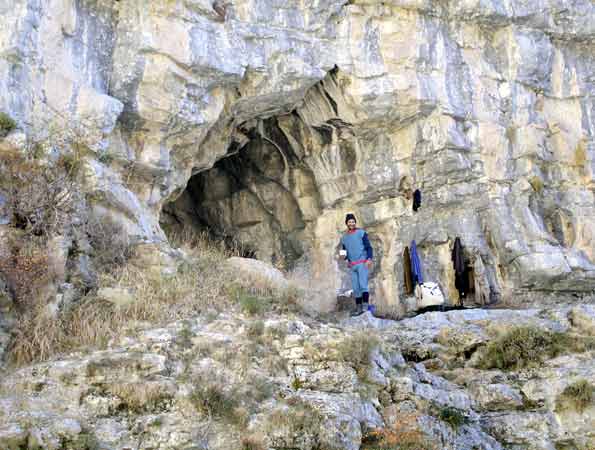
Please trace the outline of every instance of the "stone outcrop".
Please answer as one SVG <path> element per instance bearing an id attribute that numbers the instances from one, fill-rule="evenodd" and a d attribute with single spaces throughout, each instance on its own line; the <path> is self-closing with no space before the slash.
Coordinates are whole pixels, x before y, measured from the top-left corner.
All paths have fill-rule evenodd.
<path id="1" fill-rule="evenodd" d="M 372 282 L 373 296 L 386 314 L 401 315 L 407 311 L 401 260 L 410 240 L 417 240 L 427 279 L 438 282 L 451 303 L 458 303 L 450 254 L 455 237 L 461 237 L 469 264 L 476 271 L 479 302 L 512 301 L 520 303 L 540 298 L 546 291 L 568 296 L 592 293 L 595 283 L 594 229 L 595 93 L 595 6 L 591 0 L 473 1 L 394 0 L 390 2 L 326 0 L 320 2 L 207 1 L 17 0 L 0 6 L 0 106 L 18 125 L 2 142 L 2 149 L 39 150 L 48 161 L 58 153 L 75 153 L 83 165 L 84 208 L 100 218 L 111 217 L 133 240 L 167 251 L 164 229 L 182 224 L 206 227 L 240 240 L 252 255 L 289 267 L 306 266 L 314 278 L 334 278 L 337 289 L 347 280 L 333 257 L 346 212 L 354 212 L 371 235 L 377 255 Z M 422 190 L 422 209 L 412 212 L 411 194 L 416 189 Z"/>
<path id="2" fill-rule="evenodd" d="M 429 313 L 398 322 L 373 318 L 369 313 L 359 318 L 323 323 L 308 318 L 271 315 L 261 318 L 247 318 L 236 311 L 178 322 L 113 341 L 106 350 L 69 355 L 63 359 L 29 366 L 5 374 L 0 381 L 0 448 L 89 449 L 164 449 L 173 448 L 246 449 L 373 449 L 370 440 L 379 429 L 391 430 L 395 437 L 417 449 L 498 450 L 507 448 L 541 450 L 560 448 L 591 448 L 595 443 L 595 404 L 591 401 L 582 410 L 558 407 L 561 392 L 579 380 L 595 385 L 593 352 L 562 355 L 545 361 L 542 367 L 511 371 L 478 369 L 476 356 L 493 339 L 492 328 L 513 327 L 521 323 L 574 334 L 581 331 L 571 325 L 571 307 L 537 310 L 473 310 Z M 593 307 L 583 307 L 585 317 L 595 318 Z"/>

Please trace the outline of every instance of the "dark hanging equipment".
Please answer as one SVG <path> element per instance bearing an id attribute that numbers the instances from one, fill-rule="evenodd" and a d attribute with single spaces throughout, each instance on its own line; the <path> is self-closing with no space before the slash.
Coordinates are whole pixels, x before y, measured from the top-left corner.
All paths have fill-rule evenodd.
<path id="1" fill-rule="evenodd" d="M 421 191 L 418 189 L 416 189 L 413 194 L 413 211 L 417 211 L 420 208 L 421 204 Z"/>

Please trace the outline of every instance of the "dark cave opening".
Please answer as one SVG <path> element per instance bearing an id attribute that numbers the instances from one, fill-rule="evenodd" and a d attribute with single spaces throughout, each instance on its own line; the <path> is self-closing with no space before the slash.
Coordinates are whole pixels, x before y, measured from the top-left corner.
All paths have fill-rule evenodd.
<path id="1" fill-rule="evenodd" d="M 301 165 L 285 135 L 278 126 L 276 118 L 256 122 L 253 128 L 241 130 L 250 140 L 241 149 L 230 148 L 226 157 L 216 162 L 212 168 L 197 173 L 190 178 L 184 191 L 178 198 L 164 206 L 161 216 L 161 225 L 168 235 L 187 227 L 200 232 L 206 232 L 216 240 L 221 240 L 245 257 L 256 258 L 286 268 L 291 268 L 304 253 L 303 235 L 305 224 L 296 196 L 300 188 L 295 179 L 295 169 Z"/>

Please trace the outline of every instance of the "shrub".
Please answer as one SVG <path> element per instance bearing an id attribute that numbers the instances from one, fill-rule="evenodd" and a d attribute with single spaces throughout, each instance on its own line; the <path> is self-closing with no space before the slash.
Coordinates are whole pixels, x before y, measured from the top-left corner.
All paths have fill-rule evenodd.
<path id="1" fill-rule="evenodd" d="M 262 362 L 261 367 L 269 373 L 273 374 L 275 376 L 283 376 L 288 374 L 288 367 L 287 360 L 281 356 L 277 354 L 270 354 L 265 356 Z"/>
<path id="2" fill-rule="evenodd" d="M 114 158 L 112 154 L 111 154 L 106 151 L 102 152 L 97 155 L 97 160 L 103 164 L 108 165 L 112 162 Z"/>
<path id="3" fill-rule="evenodd" d="M 265 326 L 263 321 L 262 320 L 258 320 L 248 324 L 246 332 L 249 337 L 253 339 L 256 339 L 262 336 L 264 332 Z"/>
<path id="4" fill-rule="evenodd" d="M 47 244 L 43 238 L 32 236 L 27 236 L 20 232 L 16 232 L 8 242 L 6 247 L 0 253 L 0 271 L 5 277 L 17 305 L 21 311 L 31 308 L 39 299 L 42 289 L 52 281 L 55 274 L 49 257 Z"/>
<path id="5" fill-rule="evenodd" d="M 268 300 L 265 298 L 255 296 L 243 291 L 238 295 L 238 300 L 241 310 L 246 313 L 250 315 L 259 315 L 265 312 L 268 308 Z"/>
<path id="6" fill-rule="evenodd" d="M 523 368 L 538 366 L 547 358 L 552 358 L 566 352 L 581 352 L 593 347 L 593 339 L 584 338 L 566 333 L 557 332 L 541 329 L 535 326 L 514 326 L 488 344 L 483 351 L 478 362 L 479 368 L 488 369 L 518 370 Z"/>
<path id="7" fill-rule="evenodd" d="M 270 383 L 268 379 L 261 376 L 254 376 L 248 381 L 247 390 L 248 390 L 247 395 L 249 397 L 257 403 L 259 403 L 269 398 L 273 395 L 274 385 Z"/>
<path id="8" fill-rule="evenodd" d="M 294 377 L 292 380 L 291 385 L 292 389 L 297 391 L 297 390 L 301 389 L 304 385 L 303 381 L 298 378 L 299 377 Z"/>
<path id="9" fill-rule="evenodd" d="M 303 291 L 292 285 L 288 286 L 288 287 L 277 290 L 274 296 L 275 307 L 279 312 L 284 313 L 298 312 L 301 308 L 301 302 L 305 295 Z"/>
<path id="10" fill-rule="evenodd" d="M 71 215 L 74 211 L 78 189 L 77 185 L 65 166 L 59 160 L 56 164 L 44 165 L 39 161 L 27 158 L 19 153 L 5 153 L 0 156 L 0 188 L 7 196 L 7 211 L 11 219 L 11 226 L 23 230 L 26 234 L 46 237 L 61 234 Z"/>
<path id="11" fill-rule="evenodd" d="M 558 410 L 573 409 L 581 413 L 588 407 L 595 402 L 595 386 L 585 379 L 581 379 L 567 386 L 564 390 L 558 397 L 556 400 L 556 405 Z"/>
<path id="12" fill-rule="evenodd" d="M 456 408 L 450 407 L 440 407 L 438 411 L 437 417 L 441 420 L 449 424 L 452 428 L 456 429 L 468 422 L 467 418 L 462 411 Z"/>
<path id="13" fill-rule="evenodd" d="M 364 332 L 359 332 L 344 340 L 340 343 L 337 349 L 340 360 L 349 364 L 357 371 L 360 376 L 365 377 L 366 374 L 371 364 L 372 352 L 379 344 L 379 340 L 377 336 Z"/>
<path id="14" fill-rule="evenodd" d="M 239 419 L 237 412 L 239 404 L 234 392 L 226 392 L 221 385 L 208 381 L 203 384 L 196 386 L 190 397 L 192 403 L 198 412 L 206 415 L 215 417 L 237 423 Z"/>
<path id="15" fill-rule="evenodd" d="M 90 218 L 86 225 L 86 229 L 93 252 L 93 260 L 97 269 L 103 272 L 112 273 L 119 268 L 123 267 L 126 263 L 133 255 L 133 249 L 132 244 L 128 236 L 116 222 L 111 217 L 107 216 L 102 218 Z"/>
<path id="16" fill-rule="evenodd" d="M 66 450 L 97 450 L 101 449 L 100 443 L 94 435 L 89 432 L 84 431 L 79 434 L 69 439 L 66 439 L 61 442 L 61 449 Z"/>
<path id="17" fill-rule="evenodd" d="M 3 112 L 0 112 L 0 138 L 3 138 L 9 134 L 16 126 L 16 124 L 14 120 L 7 114 Z"/>

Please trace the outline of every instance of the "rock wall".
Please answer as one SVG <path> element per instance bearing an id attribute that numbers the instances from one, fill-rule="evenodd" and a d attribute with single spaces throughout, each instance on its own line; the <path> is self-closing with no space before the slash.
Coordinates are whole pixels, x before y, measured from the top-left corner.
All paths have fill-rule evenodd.
<path id="1" fill-rule="evenodd" d="M 41 145 L 47 158 L 76 149 L 82 156 L 86 205 L 95 215 L 112 217 L 137 241 L 168 246 L 161 225 L 174 217 L 238 236 L 259 257 L 292 266 L 304 262 L 315 278 L 336 277 L 338 289 L 347 281 L 334 256 L 345 212 L 354 212 L 372 237 L 378 257 L 372 280 L 375 299 L 389 312 L 400 314 L 408 308 L 403 285 L 402 254 L 413 238 L 418 244 L 427 279 L 438 281 L 452 303 L 458 302 L 450 254 L 455 237 L 461 238 L 485 301 L 524 301 L 542 293 L 591 293 L 595 286 L 595 212 L 594 201 L 595 141 L 595 4 L 590 0 L 435 1 L 431 0 L 274 2 L 260 1 L 17 0 L 0 6 L 0 110 L 14 118 L 18 127 L 0 142 L 3 151 Z M 410 196 L 413 189 L 422 190 L 422 209 L 413 213 Z"/>

